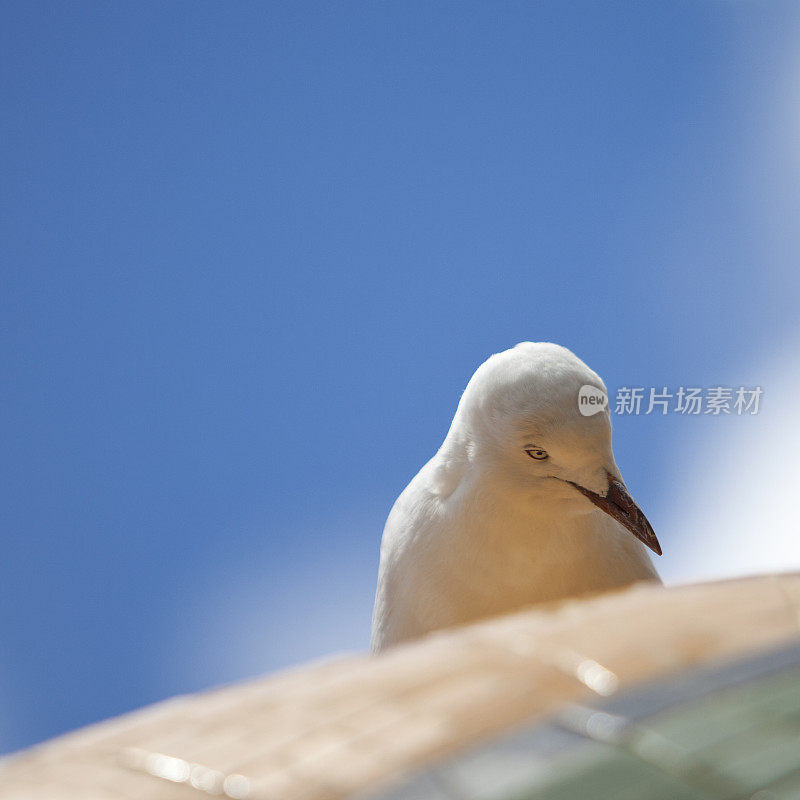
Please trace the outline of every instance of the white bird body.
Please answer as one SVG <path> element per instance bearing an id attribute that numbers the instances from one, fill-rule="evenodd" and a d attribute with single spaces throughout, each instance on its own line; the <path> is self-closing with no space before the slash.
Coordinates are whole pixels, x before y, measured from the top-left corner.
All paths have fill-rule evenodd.
<path id="1" fill-rule="evenodd" d="M 428 632 L 538 603 L 658 578 L 646 549 L 629 531 L 649 542 L 653 530 L 621 487 L 632 514 L 621 524 L 596 505 L 609 503 L 611 481 L 622 483 L 612 452 L 608 409 L 587 417 L 578 411 L 578 390 L 585 384 L 606 390 L 600 378 L 567 349 L 548 343 L 524 343 L 491 358 L 477 370 L 464 393 L 442 448 L 418 473 L 396 501 L 384 529 L 371 644 L 375 651 Z"/>

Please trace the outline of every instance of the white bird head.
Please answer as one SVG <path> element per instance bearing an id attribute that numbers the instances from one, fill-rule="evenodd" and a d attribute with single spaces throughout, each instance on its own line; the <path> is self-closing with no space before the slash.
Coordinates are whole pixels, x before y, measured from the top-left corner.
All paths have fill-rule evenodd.
<path id="1" fill-rule="evenodd" d="M 581 387 L 593 387 L 607 397 L 606 388 L 601 378 L 569 350 L 556 344 L 526 342 L 491 357 L 478 368 L 464 392 L 441 453 L 448 462 L 461 461 L 461 468 L 474 468 L 484 482 L 490 482 L 494 490 L 505 494 L 509 502 L 534 503 L 541 509 L 544 503 L 556 504 L 560 514 L 587 514 L 599 507 L 660 556 L 661 549 L 651 525 L 627 491 L 612 452 L 610 414 L 607 406 L 588 416 L 578 410 Z"/>

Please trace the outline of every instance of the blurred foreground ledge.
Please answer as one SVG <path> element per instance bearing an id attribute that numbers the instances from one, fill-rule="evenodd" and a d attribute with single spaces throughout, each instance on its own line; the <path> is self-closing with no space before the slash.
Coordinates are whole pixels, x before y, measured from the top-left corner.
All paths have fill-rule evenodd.
<path id="1" fill-rule="evenodd" d="M 510 731 L 565 712 L 597 708 L 597 703 L 653 681 L 677 682 L 689 670 L 729 664 L 757 656 L 764 660 L 800 643 L 800 573 L 666 588 L 644 584 L 611 594 L 532 609 L 428 637 L 377 656 L 340 657 L 238 685 L 174 699 L 83 729 L 5 759 L 0 766 L 0 798 L 18 800 L 175 800 L 215 796 L 272 800 L 331 800 L 383 791 L 421 768 Z"/>

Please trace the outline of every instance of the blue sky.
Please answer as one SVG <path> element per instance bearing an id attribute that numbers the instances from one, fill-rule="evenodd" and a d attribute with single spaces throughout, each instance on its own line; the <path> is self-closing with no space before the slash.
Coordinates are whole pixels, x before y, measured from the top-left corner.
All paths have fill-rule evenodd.
<path id="1" fill-rule="evenodd" d="M 366 647 L 381 527 L 395 496 L 441 442 L 464 385 L 481 360 L 522 340 L 551 340 L 570 346 L 615 388 L 625 385 L 758 384 L 764 351 L 775 354 L 797 331 L 800 143 L 800 10 L 794 2 L 691 2 L 115 3 L 39 3 L 5 2 L 0 30 L 2 343 L 0 634 L 0 750 L 9 750 L 170 695 L 241 678 L 337 650 Z M 615 420 L 616 461 L 657 530 L 674 505 L 681 451 L 725 423 L 733 437 L 748 421 L 646 417 Z M 665 572 L 681 576 L 680 530 L 663 542 Z"/>

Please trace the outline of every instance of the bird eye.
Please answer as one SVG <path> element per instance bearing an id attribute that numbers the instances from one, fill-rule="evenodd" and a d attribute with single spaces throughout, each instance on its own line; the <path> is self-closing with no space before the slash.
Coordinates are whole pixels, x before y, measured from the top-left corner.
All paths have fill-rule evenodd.
<path id="1" fill-rule="evenodd" d="M 544 449 L 533 447 L 535 448 L 526 449 L 525 452 L 532 458 L 536 460 L 543 460 L 548 458 L 548 453 Z"/>

